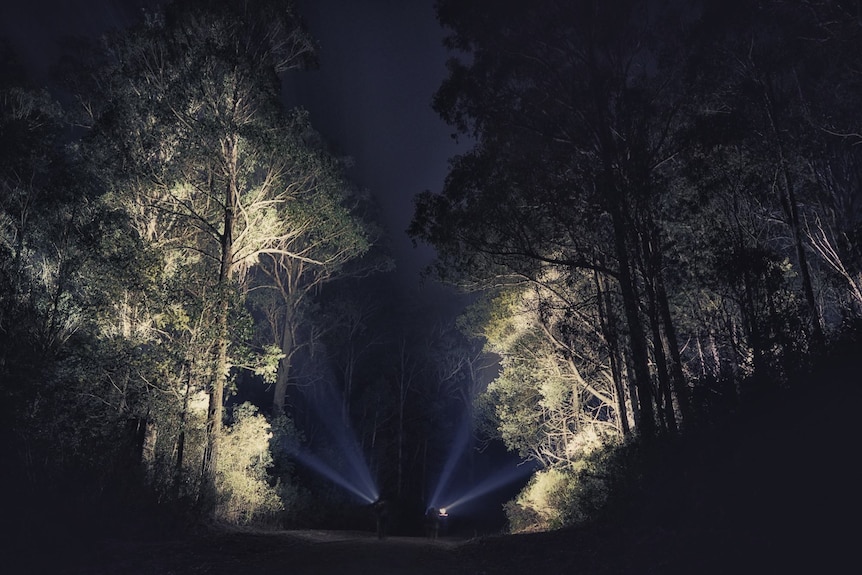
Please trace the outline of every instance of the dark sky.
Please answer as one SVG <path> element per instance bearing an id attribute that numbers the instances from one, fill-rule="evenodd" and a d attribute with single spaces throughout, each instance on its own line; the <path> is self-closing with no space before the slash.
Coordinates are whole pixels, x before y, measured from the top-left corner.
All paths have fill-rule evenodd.
<path id="1" fill-rule="evenodd" d="M 407 298 L 449 302 L 448 291 L 427 283 L 420 288 L 419 272 L 433 257 L 429 247 L 414 248 L 405 232 L 412 215 L 413 195 L 426 189 L 439 190 L 446 173 L 447 161 L 458 149 L 447 127 L 430 108 L 433 95 L 445 75 L 446 52 L 441 43 L 444 33 L 435 19 L 432 0 L 297 0 L 297 6 L 320 47 L 318 70 L 292 74 L 286 80 L 287 100 L 300 104 L 311 112 L 311 121 L 338 153 L 352 157 L 355 163 L 349 175 L 357 184 L 370 190 L 379 201 L 398 269 L 391 279 Z M 64 35 L 96 35 L 109 28 L 127 24 L 149 0 L 7 0 L 0 3 L 0 34 L 9 38 L 22 59 L 40 83 L 47 82 L 49 67 L 59 55 L 58 40 Z"/>

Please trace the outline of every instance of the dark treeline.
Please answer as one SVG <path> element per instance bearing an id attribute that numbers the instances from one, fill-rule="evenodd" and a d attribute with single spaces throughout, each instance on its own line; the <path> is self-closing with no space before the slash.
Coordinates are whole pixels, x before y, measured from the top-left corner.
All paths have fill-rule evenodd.
<path id="1" fill-rule="evenodd" d="M 862 4 L 852 1 L 556 1 L 519 2 L 439 0 L 435 5 L 451 51 L 449 75 L 435 96 L 434 107 L 459 135 L 476 143 L 470 151 L 453 159 L 443 192 L 419 194 L 410 234 L 438 249 L 437 276 L 487 295 L 470 313 L 471 325 L 503 359 L 503 372 L 480 399 L 488 421 L 511 448 L 542 463 L 545 469 L 508 509 L 522 529 L 582 519 L 584 509 L 607 494 L 596 466 L 609 446 L 654 440 L 717 425 L 738 410 L 777 407 L 791 390 L 809 394 L 813 410 L 823 387 L 839 382 L 811 375 L 834 360 L 835 348 L 857 341 L 862 304 L 862 128 L 857 110 L 862 97 Z M 569 499 L 562 509 L 546 501 Z"/>
<path id="2" fill-rule="evenodd" d="M 306 449 L 349 482 L 361 486 L 341 443 L 354 441 L 375 485 L 362 496 L 386 495 L 421 518 L 423 503 L 469 401 L 480 375 L 478 347 L 429 310 L 415 309 L 387 290 L 386 274 L 392 270 L 372 195 L 345 176 L 349 161 L 332 154 L 303 109 L 284 107 L 280 87 L 316 64 L 315 45 L 290 2 L 180 0 L 143 12 L 138 22 L 95 39 L 68 39 L 53 75 L 54 93 L 31 83 L 12 49 L 4 42 L 0 56 L 0 447 L 7 505 L 3 519 L 25 543 L 40 540 L 35 533 L 62 533 L 65 542 L 91 531 L 158 535 L 202 520 L 238 524 L 373 528 L 373 516 L 353 494 L 300 463 L 297 453 Z"/>

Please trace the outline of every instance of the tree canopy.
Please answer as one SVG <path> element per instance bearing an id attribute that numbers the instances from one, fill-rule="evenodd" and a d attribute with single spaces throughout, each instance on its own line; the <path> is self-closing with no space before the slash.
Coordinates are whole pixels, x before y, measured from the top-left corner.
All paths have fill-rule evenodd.
<path id="1" fill-rule="evenodd" d="M 732 405 L 773 397 L 822 359 L 827 341 L 837 338 L 858 313 L 860 211 L 835 220 L 845 193 L 858 198 L 859 179 L 840 176 L 841 184 L 827 183 L 828 164 L 859 166 L 858 121 L 845 114 L 860 95 L 858 67 L 853 58 L 860 33 L 857 9 L 844 2 L 681 2 L 654 0 L 508 2 L 437 0 L 437 18 L 448 31 L 449 71 L 433 102 L 440 116 L 475 145 L 452 161 L 443 189 L 418 195 L 410 235 L 437 248 L 436 277 L 489 295 L 483 311 L 473 316 L 489 350 L 501 356 L 503 369 L 486 398 L 501 436 L 511 448 L 554 469 L 575 469 L 585 454 L 572 455 L 572 445 L 588 445 L 598 426 L 612 432 L 599 443 L 612 444 L 634 432 L 641 440 L 707 425 Z"/>

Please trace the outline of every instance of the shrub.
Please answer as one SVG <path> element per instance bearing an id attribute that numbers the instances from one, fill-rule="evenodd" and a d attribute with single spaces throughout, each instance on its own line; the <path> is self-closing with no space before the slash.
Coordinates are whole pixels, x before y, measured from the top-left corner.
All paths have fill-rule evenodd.
<path id="1" fill-rule="evenodd" d="M 515 499 L 505 504 L 504 508 L 511 532 L 526 532 L 546 530 L 560 526 L 560 512 L 561 494 L 565 492 L 571 477 L 561 470 L 551 468 L 537 471 Z"/>
<path id="2" fill-rule="evenodd" d="M 545 469 L 536 473 L 515 499 L 504 506 L 511 532 L 540 531 L 581 524 L 595 520 L 619 499 L 627 496 L 640 482 L 632 462 L 638 459 L 637 449 L 633 444 L 613 443 L 592 451 L 577 461 L 566 466 Z"/>
<path id="3" fill-rule="evenodd" d="M 272 435 L 270 425 L 254 405 L 247 402 L 233 408 L 233 424 L 226 428 L 221 440 L 217 474 L 218 502 L 215 515 L 219 520 L 238 525 L 246 525 L 257 522 L 265 522 L 278 516 L 284 505 L 279 493 L 284 488 L 278 485 L 274 487 L 269 484 L 267 471 L 273 462 L 269 447 L 269 441 Z"/>

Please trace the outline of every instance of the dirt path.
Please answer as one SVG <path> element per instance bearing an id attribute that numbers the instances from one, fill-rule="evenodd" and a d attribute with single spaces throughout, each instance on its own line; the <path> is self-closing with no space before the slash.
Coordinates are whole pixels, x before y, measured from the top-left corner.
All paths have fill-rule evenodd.
<path id="1" fill-rule="evenodd" d="M 662 527 L 654 524 L 628 525 L 597 525 L 584 529 L 520 535 L 502 535 L 466 540 L 392 537 L 379 541 L 373 533 L 333 531 L 226 531 L 167 541 L 108 540 L 63 549 L 59 542 L 42 541 L 39 553 L 21 551 L 0 561 L 0 571 L 5 575 L 413 575 L 629 575 L 711 575 L 800 572 L 800 566 L 818 566 L 801 572 L 838 572 L 823 567 L 836 555 L 820 551 L 823 542 L 811 536 L 812 529 L 776 536 L 777 525 L 768 522 L 764 525 L 709 527 L 689 523 Z"/>
<path id="2" fill-rule="evenodd" d="M 89 548 L 77 548 L 40 557 L 31 557 L 11 573 L 66 575 L 231 575 L 254 574 L 304 575 L 369 574 L 379 575 L 402 574 L 455 574 L 468 572 L 459 563 L 458 549 L 465 542 L 441 539 L 435 540 L 413 537 L 390 537 L 379 541 L 373 533 L 328 531 L 286 531 L 282 532 L 233 532 L 219 533 L 173 541 L 128 541 L 110 540 L 92 544 Z"/>

